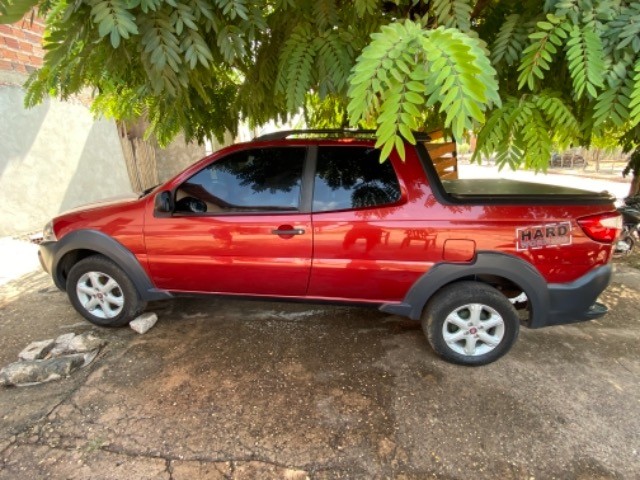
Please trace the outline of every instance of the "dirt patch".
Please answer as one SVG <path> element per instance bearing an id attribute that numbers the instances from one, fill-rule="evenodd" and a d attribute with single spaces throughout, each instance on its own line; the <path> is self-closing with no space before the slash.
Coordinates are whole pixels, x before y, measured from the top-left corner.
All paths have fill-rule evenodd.
<path id="1" fill-rule="evenodd" d="M 0 391 L 0 478 L 257 478 L 274 479 L 397 478 L 418 479 L 569 478 L 636 479 L 640 474 L 639 446 L 630 441 L 640 430 L 640 384 L 640 325 L 638 319 L 640 272 L 621 264 L 602 300 L 612 308 L 606 317 L 587 323 L 536 330 L 522 330 L 519 341 L 505 358 L 483 368 L 466 368 L 445 363 L 434 355 L 417 324 L 372 309 L 212 299 L 182 299 L 149 305 L 161 320 L 143 337 L 128 329 L 97 329 L 82 320 L 44 274 L 32 274 L 0 288 L 0 356 L 14 358 L 27 342 L 72 331 L 94 331 L 109 342 L 93 364 L 60 382 Z"/>
<path id="2" fill-rule="evenodd" d="M 615 264 L 620 264 L 635 268 L 640 270 L 640 245 L 636 245 L 633 251 L 629 254 L 617 259 L 613 259 Z"/>

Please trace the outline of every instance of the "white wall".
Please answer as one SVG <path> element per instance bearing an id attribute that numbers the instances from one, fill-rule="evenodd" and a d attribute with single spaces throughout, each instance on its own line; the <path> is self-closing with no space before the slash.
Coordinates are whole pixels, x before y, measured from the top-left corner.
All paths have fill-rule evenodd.
<path id="1" fill-rule="evenodd" d="M 0 77 L 0 236 L 21 234 L 37 231 L 52 217 L 65 210 L 86 203 L 108 197 L 130 192 L 130 185 L 115 123 L 104 119 L 96 121 L 86 106 L 79 102 L 65 102 L 49 99 L 39 106 L 28 110 L 23 107 L 24 91 L 20 86 L 3 83 Z"/>

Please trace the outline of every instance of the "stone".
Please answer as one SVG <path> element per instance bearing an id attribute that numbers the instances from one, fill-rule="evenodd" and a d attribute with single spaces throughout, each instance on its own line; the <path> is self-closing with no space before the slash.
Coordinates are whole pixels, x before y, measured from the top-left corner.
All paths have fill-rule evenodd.
<path id="1" fill-rule="evenodd" d="M 96 336 L 91 333 L 86 333 L 74 336 L 68 344 L 69 353 L 85 353 L 94 351 L 94 350 L 102 348 L 106 343 L 106 341 Z"/>
<path id="2" fill-rule="evenodd" d="M 90 352 L 100 348 L 105 345 L 105 341 L 89 332 L 84 334 L 76 335 L 73 333 L 65 334 L 60 336 L 56 339 L 54 348 L 51 352 L 51 357 L 58 357 L 64 355 Z"/>
<path id="3" fill-rule="evenodd" d="M 95 358 L 99 350 L 97 349 L 92 352 L 70 355 L 42 360 L 19 361 L 11 364 L 0 370 L 0 385 L 9 386 L 24 386 L 33 385 L 63 378 L 68 376 L 73 372 L 91 363 Z"/>
<path id="4" fill-rule="evenodd" d="M 135 331 L 140 334 L 144 334 L 154 326 L 158 319 L 157 315 L 154 313 L 144 313 L 129 323 L 131 328 Z"/>
<path id="5" fill-rule="evenodd" d="M 67 344 L 76 334 L 72 332 L 71 333 L 63 334 L 57 337 L 56 339 L 56 343 L 59 344 Z"/>
<path id="6" fill-rule="evenodd" d="M 18 356 L 20 360 L 27 361 L 42 359 L 46 357 L 54 347 L 55 342 L 52 338 L 47 340 L 33 342 L 20 352 Z"/>
<path id="7" fill-rule="evenodd" d="M 56 357 L 64 354 L 67 350 L 70 342 L 75 337 L 75 333 L 69 333 L 58 336 L 55 341 L 55 345 L 51 352 L 51 357 Z"/>
<path id="8" fill-rule="evenodd" d="M 78 335 L 69 332 L 54 339 L 30 343 L 19 355 L 19 361 L 11 364 L 0 370 L 0 385 L 11 386 L 23 386 L 37 384 L 59 379 L 68 376 L 74 371 L 87 365 L 93 361 L 106 341 L 90 333 Z"/>

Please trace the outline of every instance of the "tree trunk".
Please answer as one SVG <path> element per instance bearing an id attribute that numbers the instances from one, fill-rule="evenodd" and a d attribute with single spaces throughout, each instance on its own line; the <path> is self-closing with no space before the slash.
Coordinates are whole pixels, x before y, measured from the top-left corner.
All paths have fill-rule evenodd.
<path id="1" fill-rule="evenodd" d="M 636 175 L 634 175 L 633 174 L 628 197 L 632 197 L 639 194 L 640 192 L 640 176 Z"/>
<path id="2" fill-rule="evenodd" d="M 159 183 L 154 145 L 141 137 L 144 130 L 143 122 L 141 121 L 134 125 L 127 125 L 123 122 L 118 122 L 118 129 L 123 152 L 131 185 L 134 192 L 140 192 Z"/>
<path id="3" fill-rule="evenodd" d="M 594 156 L 595 166 L 595 170 L 598 174 L 600 171 L 600 149 L 595 149 Z"/>

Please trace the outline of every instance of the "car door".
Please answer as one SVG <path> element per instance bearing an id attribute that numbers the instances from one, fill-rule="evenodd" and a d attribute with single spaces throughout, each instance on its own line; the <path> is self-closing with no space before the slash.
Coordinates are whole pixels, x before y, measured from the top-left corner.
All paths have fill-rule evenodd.
<path id="1" fill-rule="evenodd" d="M 406 201 L 391 159 L 380 164 L 380 151 L 370 146 L 336 145 L 337 146 L 318 146 L 312 209 L 312 219 L 314 231 L 314 256 L 308 292 L 309 297 L 375 302 L 396 301 L 401 300 L 411 284 L 425 269 L 424 263 L 415 261 L 404 246 L 409 224 L 403 211 Z"/>
<path id="2" fill-rule="evenodd" d="M 145 237 L 149 267 L 157 287 L 173 291 L 257 295 L 302 296 L 306 293 L 310 271 L 312 248 L 312 232 L 309 212 L 302 212 L 302 180 L 307 150 L 305 146 L 250 148 L 232 153 L 211 163 L 174 188 L 175 212 L 166 216 L 146 216 Z"/>

